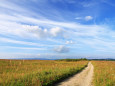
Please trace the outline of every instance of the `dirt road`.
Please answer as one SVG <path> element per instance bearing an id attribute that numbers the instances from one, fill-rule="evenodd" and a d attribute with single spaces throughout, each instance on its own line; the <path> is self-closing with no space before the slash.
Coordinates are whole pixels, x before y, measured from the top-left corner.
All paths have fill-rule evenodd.
<path id="1" fill-rule="evenodd" d="M 89 62 L 87 67 L 81 72 L 73 76 L 68 79 L 67 79 L 64 81 L 54 86 L 93 86 L 92 83 L 93 72 L 94 68 L 92 64 L 90 63 L 92 62 Z"/>

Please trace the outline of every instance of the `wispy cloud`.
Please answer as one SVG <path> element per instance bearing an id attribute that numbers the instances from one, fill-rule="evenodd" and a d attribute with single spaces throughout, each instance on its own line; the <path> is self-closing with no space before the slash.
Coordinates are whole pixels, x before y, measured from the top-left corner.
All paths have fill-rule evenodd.
<path id="1" fill-rule="evenodd" d="M 93 19 L 93 17 L 91 16 L 86 16 L 84 17 L 76 17 L 75 19 L 79 20 L 83 20 L 88 21 Z"/>
<path id="2" fill-rule="evenodd" d="M 56 45 L 51 45 L 38 43 L 33 42 L 21 41 L 11 39 L 7 38 L 0 37 L 0 42 L 3 43 L 10 43 L 23 45 L 27 45 L 40 47 L 42 46 L 46 47 L 44 46 L 58 46 Z"/>
<path id="3" fill-rule="evenodd" d="M 32 1 L 27 1 L 25 0 L 21 2 L 12 0 L 13 1 L 2 0 L 0 4 L 0 41 L 0 45 L 3 45 L 7 47 L 5 48 L 19 49 L 26 50 L 42 50 L 42 52 L 38 52 L 43 54 L 43 49 L 46 54 L 45 48 L 48 52 L 47 53 L 51 53 L 56 54 L 60 53 L 60 54 L 64 53 L 68 53 L 68 55 L 77 54 L 74 52 L 83 53 L 85 52 L 85 50 L 94 53 L 93 51 L 98 52 L 96 53 L 103 52 L 108 52 L 108 50 L 114 53 L 115 45 L 114 39 L 115 35 L 115 31 L 112 29 L 106 24 L 101 22 L 97 22 L 95 18 L 95 14 L 96 15 L 98 16 L 97 7 L 95 9 L 91 8 L 103 1 L 97 2 L 93 1 L 87 2 L 86 1 L 80 2 L 81 1 L 76 2 L 75 0 L 70 1 L 66 0 L 63 1 L 59 0 L 52 0 L 49 2 L 48 0 L 44 1 L 36 0 L 37 1 L 30 0 Z M 95 23 L 94 25 L 94 19 L 97 24 Z M 47 9 L 45 8 L 49 9 L 51 10 L 45 10 Z M 7 50 L 6 53 L 8 53 Z M 11 43 L 12 45 L 9 44 Z M 19 46 L 16 45 L 21 45 Z M 27 47 L 24 46 L 29 46 Z M 81 51 L 83 50 L 84 52 Z M 89 54 L 88 52 L 86 53 Z"/>
<path id="4" fill-rule="evenodd" d="M 30 47 L 20 47 L 8 46 L 1 46 L 1 48 L 13 49 L 17 49 L 20 50 L 18 49 L 25 50 L 48 50 L 46 48 L 42 48 Z"/>
<path id="5" fill-rule="evenodd" d="M 87 21 L 92 20 L 94 18 L 91 16 L 86 16 L 85 19 Z"/>

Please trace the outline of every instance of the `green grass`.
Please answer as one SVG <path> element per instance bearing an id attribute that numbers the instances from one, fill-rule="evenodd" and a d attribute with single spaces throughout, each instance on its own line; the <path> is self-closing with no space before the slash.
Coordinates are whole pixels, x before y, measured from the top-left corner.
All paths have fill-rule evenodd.
<path id="1" fill-rule="evenodd" d="M 113 61 L 94 61 L 92 62 L 94 66 L 94 86 L 115 86 L 115 62 Z"/>
<path id="2" fill-rule="evenodd" d="M 48 85 L 50 86 L 55 83 L 61 80 L 78 72 L 81 70 L 87 65 L 88 61 L 80 61 L 74 62 L 58 61 L 41 60 L 0 60 L 0 86 L 48 86 Z"/>

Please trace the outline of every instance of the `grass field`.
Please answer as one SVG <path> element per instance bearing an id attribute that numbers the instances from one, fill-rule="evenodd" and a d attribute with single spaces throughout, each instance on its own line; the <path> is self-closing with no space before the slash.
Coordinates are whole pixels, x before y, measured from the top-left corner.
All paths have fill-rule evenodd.
<path id="1" fill-rule="evenodd" d="M 94 61 L 92 62 L 94 66 L 94 86 L 115 86 L 115 61 Z"/>
<path id="2" fill-rule="evenodd" d="M 45 86 L 50 85 L 58 81 L 67 77 L 76 73 L 81 70 L 87 65 L 88 61 L 79 61 L 73 62 L 59 61 L 39 60 L 0 60 L 0 86 Z"/>

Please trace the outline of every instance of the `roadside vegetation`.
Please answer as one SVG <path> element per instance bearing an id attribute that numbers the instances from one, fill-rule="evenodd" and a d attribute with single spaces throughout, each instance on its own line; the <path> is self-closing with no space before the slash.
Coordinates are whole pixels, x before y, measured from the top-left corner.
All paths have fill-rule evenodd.
<path id="1" fill-rule="evenodd" d="M 59 61 L 43 60 L 0 60 L 0 86 L 48 86 L 48 85 L 50 86 L 55 83 L 76 73 L 80 71 L 85 67 L 87 66 L 88 61 L 73 61 L 69 62 L 65 61 Z"/>
<path id="2" fill-rule="evenodd" d="M 94 85 L 95 86 L 115 86 L 115 62 L 113 61 L 92 61 L 92 63 L 94 66 L 94 83 L 93 81 Z"/>

